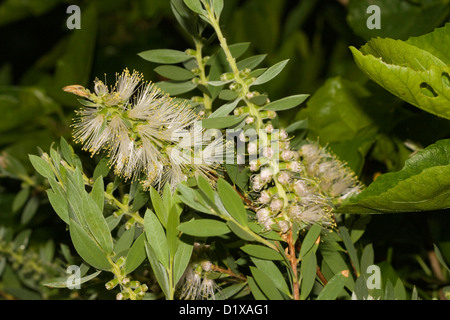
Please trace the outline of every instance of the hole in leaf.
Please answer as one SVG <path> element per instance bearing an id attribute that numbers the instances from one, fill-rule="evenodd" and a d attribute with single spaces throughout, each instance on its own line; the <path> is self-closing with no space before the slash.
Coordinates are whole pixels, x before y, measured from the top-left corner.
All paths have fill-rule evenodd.
<path id="1" fill-rule="evenodd" d="M 450 87 L 450 75 L 448 73 L 444 72 L 442 74 L 442 80 L 444 85 L 448 87 Z"/>
<path id="2" fill-rule="evenodd" d="M 438 95 L 434 90 L 428 83 L 424 82 L 423 81 L 420 85 L 421 91 L 425 96 L 432 97 L 437 97 Z"/>

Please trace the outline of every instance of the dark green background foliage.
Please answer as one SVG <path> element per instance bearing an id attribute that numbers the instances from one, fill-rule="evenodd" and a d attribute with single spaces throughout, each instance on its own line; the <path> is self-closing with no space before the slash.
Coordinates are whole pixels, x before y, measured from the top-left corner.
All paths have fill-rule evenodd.
<path id="1" fill-rule="evenodd" d="M 190 37 L 185 35 L 173 16 L 168 0 L 67 1 L 57 0 L 27 1 L 5 0 L 0 5 L 0 169 L 0 249 L 12 245 L 17 249 L 22 243 L 37 256 L 27 258 L 45 267 L 34 279 L 23 268 L 28 262 L 11 265 L 0 250 L 0 298 L 53 298 L 81 294 L 42 287 L 39 282 L 64 272 L 64 266 L 73 261 L 71 243 L 64 224 L 54 213 L 48 202 L 42 178 L 33 171 L 27 154 L 36 154 L 38 146 L 47 152 L 52 142 L 63 136 L 71 142 L 70 127 L 78 102 L 74 97 L 60 90 L 66 85 L 79 84 L 93 90 L 92 80 L 97 77 L 113 85 L 116 73 L 126 68 L 142 72 L 147 80 L 157 82 L 163 80 L 154 70 L 157 66 L 136 55 L 146 50 L 164 48 L 183 50 L 194 47 Z M 268 92 L 272 101 L 295 94 L 311 94 L 309 100 L 300 107 L 280 112 L 278 127 L 286 127 L 299 139 L 308 137 L 329 145 L 340 158 L 348 162 L 365 184 L 370 184 L 376 174 L 400 171 L 411 153 L 411 145 L 423 149 L 438 140 L 450 137 L 449 121 L 433 115 L 407 104 L 368 79 L 358 68 L 349 46 L 359 48 L 372 38 L 379 36 L 403 40 L 430 32 L 448 21 L 450 14 L 449 2 L 445 0 L 353 0 L 347 1 L 317 0 L 226 0 L 221 22 L 228 43 L 251 42 L 247 55 L 268 54 L 262 65 L 266 67 L 288 58 L 289 64 L 278 77 L 260 87 L 260 92 Z M 402 213 L 369 216 L 354 223 L 368 223 L 360 245 L 373 244 L 376 262 L 392 266 L 384 269 L 397 274 L 409 290 L 416 286 L 422 298 L 434 298 L 438 289 L 450 279 L 436 279 L 428 259 L 434 243 L 438 245 L 445 259 L 450 262 L 450 213 L 448 209 L 419 213 Z M 371 3 L 382 7 L 382 30 L 366 29 L 367 8 Z M 66 27 L 67 7 L 74 3 L 82 9 L 81 30 L 70 30 Z M 87 289 L 83 298 L 98 297 L 95 281 Z M 84 167 L 92 172 L 96 164 L 96 159 L 84 162 Z M 89 156 L 71 143 L 83 161 Z"/>

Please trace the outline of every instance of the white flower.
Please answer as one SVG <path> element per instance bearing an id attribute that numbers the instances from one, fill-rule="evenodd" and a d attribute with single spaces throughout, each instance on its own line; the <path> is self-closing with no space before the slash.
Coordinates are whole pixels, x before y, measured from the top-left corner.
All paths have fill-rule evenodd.
<path id="1" fill-rule="evenodd" d="M 203 128 L 195 128 L 194 124 L 199 118 L 187 103 L 180 103 L 163 93 L 154 85 L 150 83 L 141 83 L 143 76 L 136 72 L 131 73 L 126 69 L 123 73 L 117 76 L 115 86 L 109 90 L 103 82 L 95 79 L 94 94 L 79 86 L 69 86 L 65 91 L 71 92 L 89 99 L 78 113 L 73 128 L 74 140 L 83 144 L 83 149 L 88 150 L 94 155 L 105 149 L 110 159 L 110 163 L 117 175 L 126 179 L 141 180 L 145 188 L 156 185 L 158 189 L 167 181 L 173 189 L 182 181 L 186 180 L 189 176 L 204 175 L 209 178 L 215 174 L 214 168 L 219 158 L 222 154 L 218 151 L 223 147 L 219 141 L 207 145 L 202 139 Z M 188 138 L 180 141 L 174 138 L 179 131 L 188 133 Z M 179 155 L 171 151 L 180 149 L 188 151 L 187 159 Z M 193 162 L 193 152 L 199 151 L 201 158 L 201 162 Z M 192 141 L 199 133 L 200 141 Z M 136 96 L 132 97 L 136 91 Z"/>

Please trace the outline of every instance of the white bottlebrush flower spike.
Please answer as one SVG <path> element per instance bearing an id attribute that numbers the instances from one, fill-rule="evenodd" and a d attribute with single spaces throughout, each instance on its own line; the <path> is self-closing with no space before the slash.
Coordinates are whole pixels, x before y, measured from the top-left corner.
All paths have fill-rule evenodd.
<path id="1" fill-rule="evenodd" d="M 106 150 L 110 159 L 110 163 L 116 174 L 127 179 L 140 179 L 144 187 L 155 185 L 159 188 L 167 181 L 173 189 L 181 182 L 191 176 L 195 176 L 200 174 L 211 177 L 216 162 L 206 159 L 202 162 L 195 161 L 192 148 L 176 138 L 186 132 L 191 134 L 195 123 L 199 118 L 191 108 L 185 103 L 177 102 L 166 94 L 162 93 L 154 84 L 144 82 L 141 74 L 137 72 L 130 73 L 126 68 L 121 74 L 116 76 L 116 84 L 110 89 L 100 80 L 94 80 L 94 93 L 78 85 L 65 87 L 64 91 L 70 92 L 87 99 L 82 102 L 84 107 L 77 112 L 77 117 L 73 126 L 73 135 L 76 142 L 83 144 L 83 149 L 89 151 L 93 155 Z M 180 148 L 186 157 L 180 158 L 181 151 L 176 153 Z M 220 148 L 219 142 L 216 147 Z"/>

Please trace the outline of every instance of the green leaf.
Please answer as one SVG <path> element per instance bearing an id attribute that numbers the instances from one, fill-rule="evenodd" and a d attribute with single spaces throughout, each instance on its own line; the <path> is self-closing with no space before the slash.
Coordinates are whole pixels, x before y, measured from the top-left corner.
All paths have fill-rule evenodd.
<path id="1" fill-rule="evenodd" d="M 68 278 L 63 277 L 59 278 L 51 279 L 47 280 L 50 282 L 41 283 L 43 285 L 50 288 L 67 288 L 68 283 L 67 282 Z M 88 275 L 83 277 L 79 279 L 77 279 L 77 284 L 82 284 L 87 282 L 97 277 L 102 271 L 100 270 Z"/>
<path id="2" fill-rule="evenodd" d="M 282 260 L 284 259 L 282 255 L 278 252 L 270 248 L 260 245 L 247 244 L 240 248 L 242 250 L 248 254 L 257 258 L 269 260 Z"/>
<path id="3" fill-rule="evenodd" d="M 227 182 L 223 178 L 219 178 L 217 184 L 217 189 L 221 200 L 224 206 L 230 215 L 240 224 L 244 226 L 248 225 L 247 219 L 247 215 L 246 210 L 242 201 L 235 189 Z"/>
<path id="4" fill-rule="evenodd" d="M 159 88 L 166 94 L 168 94 L 174 96 L 191 91 L 197 87 L 197 84 L 196 84 L 191 81 L 178 82 L 172 81 L 161 81 L 154 84 Z"/>
<path id="5" fill-rule="evenodd" d="M 290 60 L 288 59 L 279 62 L 272 66 L 268 69 L 255 80 L 251 85 L 258 85 L 263 84 L 271 80 L 277 76 L 284 68 L 288 62 Z"/>
<path id="6" fill-rule="evenodd" d="M 195 77 L 195 74 L 189 70 L 176 66 L 168 65 L 164 65 L 156 68 L 153 70 L 156 72 L 160 75 L 164 77 L 172 80 L 181 81 L 189 80 Z"/>
<path id="7" fill-rule="evenodd" d="M 172 256 L 173 258 L 176 252 L 179 241 L 179 237 L 178 236 L 179 232 L 177 228 L 179 226 L 180 222 L 178 213 L 175 207 L 172 207 L 169 211 L 167 226 L 166 231 L 167 242 L 171 258 Z"/>
<path id="8" fill-rule="evenodd" d="M 216 110 L 210 115 L 208 119 L 214 118 L 227 116 L 228 114 L 234 110 L 240 100 L 238 99 L 235 100 L 223 105 Z"/>
<path id="9" fill-rule="evenodd" d="M 199 14 L 206 14 L 206 12 L 201 3 L 200 0 L 183 0 L 187 7 L 188 7 L 193 11 Z"/>
<path id="10" fill-rule="evenodd" d="M 271 279 L 277 289 L 284 293 L 288 296 L 290 295 L 289 288 L 284 277 L 279 268 L 274 262 L 269 260 L 252 257 L 251 258 L 257 269 L 262 272 Z"/>
<path id="11" fill-rule="evenodd" d="M 231 116 L 215 117 L 209 118 L 202 120 L 202 127 L 208 129 L 222 129 L 234 126 L 234 125 L 238 124 L 242 121 L 248 116 L 246 115 L 243 115 L 239 116 Z"/>
<path id="12" fill-rule="evenodd" d="M 300 268 L 301 281 L 300 294 L 300 299 L 304 300 L 308 297 L 313 287 L 315 281 L 317 269 L 317 262 L 316 253 L 313 251 L 309 251 L 302 260 Z"/>
<path id="13" fill-rule="evenodd" d="M 36 213 L 39 207 L 39 198 L 35 196 L 32 196 L 28 201 L 25 206 L 21 216 L 21 224 L 27 224 L 33 217 Z"/>
<path id="14" fill-rule="evenodd" d="M 134 240 L 135 234 L 135 228 L 134 226 L 129 229 L 130 230 L 125 230 L 117 241 L 115 242 L 114 247 L 114 251 L 116 254 L 117 259 L 119 257 L 118 256 L 127 251 L 131 246 Z"/>
<path id="15" fill-rule="evenodd" d="M 204 204 L 199 203 L 199 197 L 198 192 L 190 188 L 183 184 L 180 184 L 177 189 L 179 193 L 178 195 L 179 199 L 192 208 L 200 212 L 206 213 L 208 214 L 212 214 L 211 210 L 203 205 Z"/>
<path id="16" fill-rule="evenodd" d="M 374 264 L 374 253 L 373 246 L 372 244 L 368 244 L 364 249 L 361 256 L 360 263 L 360 272 L 363 274 L 367 272 L 367 269 L 369 266 Z"/>
<path id="17" fill-rule="evenodd" d="M 234 233 L 239 237 L 244 240 L 249 241 L 253 241 L 257 240 L 254 233 L 249 229 L 244 228 L 242 225 L 236 223 L 232 220 L 228 220 L 230 221 L 227 221 L 227 224 L 232 231 Z"/>
<path id="18" fill-rule="evenodd" d="M 266 58 L 267 54 L 259 54 L 261 55 L 257 55 L 246 58 L 236 63 L 239 70 L 242 70 L 247 68 L 252 70 L 253 69 L 256 67 Z"/>
<path id="19" fill-rule="evenodd" d="M 111 234 L 107 223 L 102 211 L 101 211 L 96 202 L 89 194 L 85 193 L 85 196 L 81 199 L 82 203 L 82 213 L 81 213 L 84 217 L 88 227 L 91 233 L 97 241 L 102 249 L 107 253 L 111 253 L 113 250 L 113 243 Z"/>
<path id="20" fill-rule="evenodd" d="M 450 268 L 445 261 L 440 250 L 436 244 L 433 244 L 436 255 L 438 260 L 443 267 L 449 272 L 450 272 Z"/>
<path id="21" fill-rule="evenodd" d="M 302 245 L 299 254 L 299 260 L 302 260 L 305 255 L 311 250 L 316 243 L 319 238 L 322 228 L 319 224 L 314 224 L 309 230 L 302 242 Z"/>
<path id="22" fill-rule="evenodd" d="M 145 235 L 143 232 L 135 241 L 131 247 L 127 255 L 125 264 L 124 269 L 127 274 L 129 274 L 132 272 L 142 264 L 145 259 L 146 255 L 145 248 Z"/>
<path id="23" fill-rule="evenodd" d="M 260 301 L 261 300 L 268 300 L 267 298 L 261 289 L 258 285 L 253 277 L 249 276 L 247 276 L 247 279 L 250 290 L 255 299 L 256 300 Z"/>
<path id="24" fill-rule="evenodd" d="M 65 196 L 55 193 L 49 189 L 46 191 L 50 202 L 54 210 L 61 219 L 67 224 L 69 224 L 68 202 L 67 201 L 65 197 Z"/>
<path id="25" fill-rule="evenodd" d="M 144 221 L 145 233 L 149 244 L 154 252 L 159 262 L 167 269 L 169 268 L 169 250 L 166 235 L 162 226 L 155 214 L 149 209 L 145 212 Z"/>
<path id="26" fill-rule="evenodd" d="M 265 274 L 260 270 L 254 267 L 250 266 L 250 270 L 257 284 L 264 294 L 271 300 L 283 300 L 283 296 L 281 294 L 275 286 L 270 277 Z"/>
<path id="27" fill-rule="evenodd" d="M 421 109 L 438 116 L 448 119 L 450 119 L 450 83 L 448 83 L 450 71 L 450 66 L 429 52 L 407 43 L 399 40 L 377 38 L 370 41 L 359 50 L 353 47 L 350 48 L 357 64 L 360 69 L 365 72 L 368 77 L 396 96 Z"/>
<path id="28" fill-rule="evenodd" d="M 35 155 L 29 155 L 29 158 L 33 166 L 37 172 L 41 175 L 46 178 L 51 178 L 55 175 L 54 174 L 50 165 L 50 164 L 40 157 Z"/>
<path id="29" fill-rule="evenodd" d="M 101 270 L 110 270 L 111 266 L 104 251 L 99 247 L 94 239 L 77 223 L 72 219 L 70 219 L 69 230 L 71 239 L 76 250 L 83 260 L 84 260 L 89 264 L 94 267 Z"/>
<path id="30" fill-rule="evenodd" d="M 309 96 L 308 94 L 301 94 L 299 95 L 295 95 L 283 98 L 270 103 L 262 107 L 261 110 L 265 110 L 280 111 L 287 110 L 295 107 L 304 102 Z"/>
<path id="31" fill-rule="evenodd" d="M 167 226 L 168 215 L 169 213 L 165 206 L 163 201 L 159 193 L 152 187 L 151 186 L 150 192 L 150 196 L 154 211 L 162 225 L 165 227 Z"/>
<path id="32" fill-rule="evenodd" d="M 169 49 L 153 49 L 155 50 L 150 50 L 142 52 L 138 54 L 141 58 L 155 63 L 166 64 L 170 64 L 181 63 L 193 57 L 182 51 L 175 50 Z"/>
<path id="33" fill-rule="evenodd" d="M 406 161 L 403 169 L 397 172 L 382 174 L 363 191 L 359 194 L 349 199 L 338 211 L 349 213 L 386 213 L 423 211 L 444 209 L 450 207 L 450 139 L 445 140 L 441 140 L 423 150 L 420 151 Z"/>
<path id="34" fill-rule="evenodd" d="M 210 237 L 219 236 L 230 232 L 230 230 L 226 223 L 217 220 L 207 219 L 193 219 L 189 221 L 184 223 L 183 223 L 178 226 L 178 230 L 189 235 L 200 237 Z"/>
<path id="35" fill-rule="evenodd" d="M 169 279 L 166 269 L 163 264 L 159 260 L 155 251 L 154 250 L 154 246 L 152 246 L 145 240 L 145 246 L 147 257 L 150 263 L 153 272 L 166 298 L 168 298 L 170 290 Z"/>
<path id="36" fill-rule="evenodd" d="M 30 189 L 28 186 L 21 189 L 14 198 L 13 203 L 12 201 L 12 206 L 11 208 L 13 212 L 16 212 L 24 205 L 28 198 L 30 194 Z"/>
<path id="37" fill-rule="evenodd" d="M 73 149 L 67 142 L 63 137 L 61 137 L 60 142 L 60 149 L 63 157 L 66 162 L 71 165 L 74 165 L 74 151 Z"/>
<path id="38" fill-rule="evenodd" d="M 105 193 L 104 187 L 104 183 L 102 175 L 95 180 L 95 181 L 92 187 L 91 194 L 92 199 L 93 199 L 99 208 L 101 213 L 102 211 L 103 213 L 104 205 L 104 191 Z"/>
<path id="39" fill-rule="evenodd" d="M 193 251 L 193 247 L 194 239 L 183 235 L 179 238 L 179 243 L 174 257 L 173 266 L 173 276 L 175 286 L 179 282 L 185 271 L 188 265 Z"/>
<path id="40" fill-rule="evenodd" d="M 346 282 L 348 278 L 348 271 L 346 272 L 341 272 L 333 276 L 322 290 L 317 298 L 317 300 L 335 300 L 339 295 L 344 288 Z"/>
<path id="41" fill-rule="evenodd" d="M 438 28 L 432 32 L 417 37 L 413 37 L 409 38 L 406 42 L 411 45 L 415 46 L 426 51 L 430 53 L 445 63 L 447 66 L 450 65 L 450 52 L 448 49 L 448 44 L 450 40 L 450 23 L 447 23 L 444 27 Z"/>

